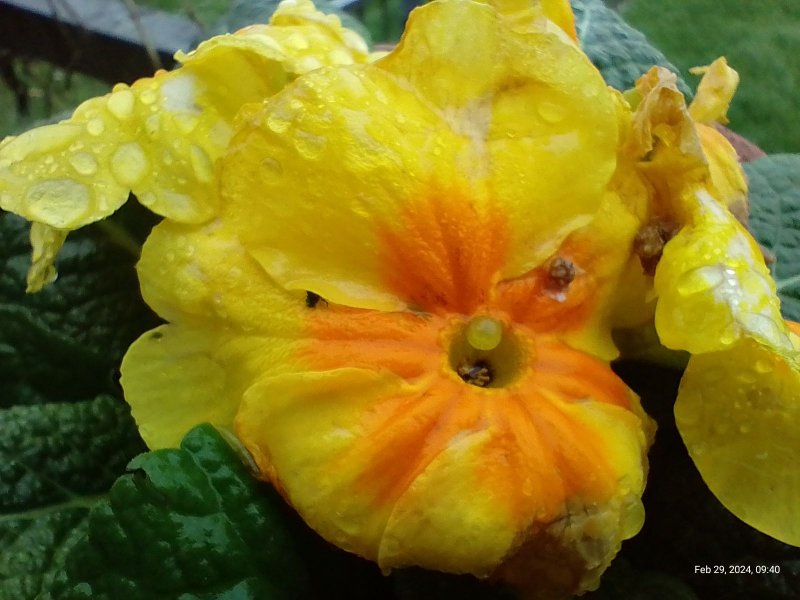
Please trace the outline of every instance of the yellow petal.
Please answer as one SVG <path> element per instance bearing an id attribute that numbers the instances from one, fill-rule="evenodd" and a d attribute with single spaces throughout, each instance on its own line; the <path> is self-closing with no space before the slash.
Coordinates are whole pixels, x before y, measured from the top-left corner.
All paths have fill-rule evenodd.
<path id="1" fill-rule="evenodd" d="M 800 547 L 800 480 L 797 467 L 800 460 L 800 367 L 795 353 L 788 355 L 751 340 L 744 340 L 727 350 L 692 357 L 683 378 L 675 408 L 676 423 L 690 454 L 707 485 L 727 509 L 751 526 L 786 543 Z"/>
<path id="2" fill-rule="evenodd" d="M 245 390 L 261 377 L 275 372 L 284 373 L 307 367 L 294 353 L 302 342 L 308 308 L 304 294 L 293 296 L 280 289 L 246 253 L 237 238 L 216 221 L 201 226 L 164 221 L 155 227 L 143 247 L 141 259 L 137 266 L 143 297 L 157 313 L 172 323 L 144 335 L 131 346 L 123 361 L 121 384 L 143 437 L 151 448 L 176 445 L 191 427 L 205 421 L 230 428 Z"/>
<path id="3" fill-rule="evenodd" d="M 322 70 L 305 76 L 258 110 L 245 115 L 223 165 L 224 218 L 240 234 L 246 247 L 280 284 L 290 289 L 311 289 L 331 300 L 353 306 L 397 310 L 416 299 L 388 287 L 383 229 L 418 246 L 415 259 L 454 250 L 450 258 L 466 271 L 496 269 L 489 275 L 514 276 L 533 268 L 550 255 L 569 233 L 591 221 L 613 170 L 618 126 L 615 101 L 597 72 L 575 46 L 550 30 L 521 33 L 510 28 L 490 7 L 457 1 L 427 6 L 414 12 L 404 45 L 397 52 L 363 69 Z M 454 255 L 471 246 L 478 248 L 486 242 L 503 260 L 470 264 Z M 508 226 L 475 228 L 470 220 L 505 222 Z M 496 50 L 466 56 L 483 42 Z M 447 237 L 458 238 L 458 248 L 443 248 Z M 558 61 L 567 65 L 554 71 L 545 65 Z M 466 44 L 461 37 L 473 34 L 480 38 Z M 466 238 L 466 231 L 477 231 L 480 239 Z M 423 39 L 437 39 L 430 48 Z"/>
<path id="4" fill-rule="evenodd" d="M 656 271 L 654 285 L 658 298 L 655 319 L 657 331 L 663 344 L 669 348 L 686 350 L 694 354 L 716 351 L 728 347 L 744 336 L 753 338 L 776 348 L 791 349 L 788 333 L 782 317 L 774 283 L 757 244 L 740 223 L 705 190 L 699 189 L 693 193 L 694 211 L 691 220 L 665 247 Z"/>
<path id="5" fill-rule="evenodd" d="M 402 79 L 441 111 L 451 130 L 469 138 L 481 161 L 472 168 L 476 173 L 487 172 L 491 186 L 514 225 L 509 256 L 503 275 L 516 276 L 538 265 L 572 231 L 590 221 L 614 168 L 618 137 L 617 106 L 614 94 L 582 51 L 556 27 L 546 21 L 536 21 L 523 28 L 492 7 L 469 2 L 435 2 L 413 12 L 398 48 L 376 64 Z"/>
<path id="6" fill-rule="evenodd" d="M 256 332 L 280 339 L 298 337 L 305 308 L 305 294 L 291 295 L 280 289 L 247 253 L 238 238 L 216 220 L 203 225 L 188 225 L 165 221 L 155 227 L 142 248 L 141 258 L 137 266 L 142 294 L 145 300 L 161 317 L 170 321 L 205 326 L 212 323 L 217 326 L 240 331 Z"/>
<path id="7" fill-rule="evenodd" d="M 530 24 L 531 19 L 545 17 L 560 27 L 570 38 L 577 41 L 577 33 L 575 28 L 574 17 L 571 6 L 568 0 L 485 0 L 485 3 L 489 4 L 505 15 L 510 17 L 519 24 L 525 23 Z"/>
<path id="8" fill-rule="evenodd" d="M 168 324 L 143 334 L 129 349 L 123 360 L 121 368 L 121 383 L 142 437 L 150 448 L 177 447 L 185 434 L 194 426 L 206 422 L 231 430 L 244 391 L 259 377 L 291 369 L 286 360 L 287 345 L 276 345 L 274 339 L 252 335 L 232 335 L 222 329 L 194 327 Z"/>
<path id="9" fill-rule="evenodd" d="M 385 285 L 380 256 L 380 227 L 397 222 L 402 207 L 428 198 L 431 185 L 439 181 L 464 183 L 456 163 L 470 161 L 468 143 L 443 127 L 440 117 L 382 71 L 369 75 L 362 69 L 321 70 L 307 75 L 244 121 L 225 158 L 222 171 L 223 219 L 240 235 L 245 246 L 275 280 L 287 289 L 312 290 L 335 302 L 354 306 L 395 309 L 405 305 Z M 445 196 L 440 200 L 450 205 L 456 200 Z"/>
<path id="10" fill-rule="evenodd" d="M 699 85 L 694 99 L 689 107 L 690 116 L 698 123 L 709 124 L 716 122 L 724 124 L 728 123 L 727 112 L 739 83 L 739 75 L 735 70 L 729 67 L 725 58 L 720 57 L 708 66 L 691 68 L 690 72 L 694 74 L 703 75 Z"/>
<path id="11" fill-rule="evenodd" d="M 337 18 L 318 14 L 309 1 L 283 4 L 276 12 L 273 25 L 248 28 L 236 34 L 215 37 L 201 44 L 193 53 L 177 55 L 183 66 L 172 72 L 159 72 L 132 85 L 117 84 L 111 94 L 82 103 L 71 118 L 61 123 L 38 128 L 0 143 L 0 207 L 30 219 L 62 230 L 72 230 L 110 215 L 126 201 L 131 190 L 151 210 L 176 221 L 194 223 L 210 219 L 217 210 L 215 162 L 229 141 L 233 118 L 244 103 L 257 102 L 275 93 L 296 76 L 324 65 L 349 64 L 368 60 L 366 45 L 356 34 L 341 27 Z"/>
<path id="12" fill-rule="evenodd" d="M 31 223 L 30 238 L 32 249 L 32 263 L 27 275 L 27 287 L 26 292 L 31 293 L 37 292 L 56 279 L 57 275 L 54 265 L 56 257 L 66 238 L 68 233 L 39 223 Z"/>
<path id="13" fill-rule="evenodd" d="M 698 125 L 697 130 L 708 164 L 710 183 L 709 187 L 715 198 L 730 209 L 735 216 L 746 216 L 748 211 L 747 184 L 744 172 L 738 161 L 738 157 L 735 149 L 721 133 L 711 127 L 703 125 Z"/>
<path id="14" fill-rule="evenodd" d="M 422 347 L 416 352 L 421 371 L 401 373 L 386 356 L 397 355 L 388 338 L 381 348 L 370 335 L 359 338 L 353 315 L 341 314 L 339 334 L 321 347 L 309 346 L 302 351 L 308 362 L 325 371 L 268 376 L 248 390 L 236 420 L 236 431 L 254 457 L 264 477 L 273 481 L 311 526 L 333 543 L 374 560 L 384 569 L 413 564 L 440 570 L 488 575 L 528 540 L 552 525 L 553 544 L 594 568 L 606 567 L 623 539 L 635 534 L 642 522 L 640 496 L 644 482 L 644 453 L 653 433 L 638 403 L 604 363 L 552 340 L 538 339 L 518 380 L 497 388 L 479 388 L 466 384 L 455 374 L 446 357 L 424 356 Z M 437 343 L 439 325 L 434 318 L 409 339 L 401 340 L 408 325 L 392 333 L 396 345 L 433 334 L 425 343 Z M 602 513 L 596 520 L 571 519 L 586 510 Z M 593 549 L 582 555 L 580 539 L 594 539 Z M 386 326 L 404 316 L 383 314 Z"/>

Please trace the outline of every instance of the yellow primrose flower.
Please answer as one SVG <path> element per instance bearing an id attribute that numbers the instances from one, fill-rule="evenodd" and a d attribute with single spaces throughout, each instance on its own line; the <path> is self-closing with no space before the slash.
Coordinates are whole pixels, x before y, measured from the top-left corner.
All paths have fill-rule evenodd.
<path id="1" fill-rule="evenodd" d="M 193 53 L 176 55 L 182 67 L 170 72 L 161 71 L 130 86 L 117 84 L 111 94 L 84 102 L 68 120 L 4 139 L 0 145 L 0 206 L 38 224 L 32 237 L 35 259 L 28 279 L 29 291 L 36 291 L 56 276 L 51 263 L 67 232 L 108 216 L 126 201 L 130 192 L 153 211 L 177 222 L 202 223 L 216 214 L 218 199 L 214 165 L 229 143 L 234 118 L 242 105 L 269 97 L 299 75 L 322 66 L 367 62 L 367 44 L 355 33 L 342 27 L 337 17 L 320 14 L 309 1 L 283 2 L 268 26 L 257 25 L 203 42 Z"/>
<path id="2" fill-rule="evenodd" d="M 143 437 L 151 448 L 175 446 L 189 429 L 202 421 L 233 429 L 253 457 L 260 477 L 271 482 L 321 536 L 388 569 L 407 565 L 504 579 L 533 595 L 566 595 L 593 588 L 625 539 L 641 528 L 647 452 L 655 430 L 636 397 L 608 367 L 617 354 L 611 328 L 653 320 L 664 345 L 693 353 L 676 406 L 677 424 L 705 480 L 726 506 L 749 523 L 789 543 L 800 544 L 800 521 L 793 512 L 798 491 L 787 471 L 800 453 L 796 399 L 800 368 L 795 338 L 781 319 L 775 288 L 754 241 L 732 213 L 746 197 L 746 184 L 732 148 L 709 124 L 724 117 L 737 77 L 722 61 L 708 67 L 694 103 L 688 108 L 671 73 L 654 67 L 625 98 L 608 87 L 578 45 L 567 0 L 438 0 L 414 11 L 399 46 L 383 58 L 370 57 L 359 38 L 305 2 L 283 2 L 270 23 L 210 40 L 183 58 L 183 66 L 85 103 L 65 122 L 29 132 L 0 144 L 0 205 L 33 220 L 31 289 L 53 277 L 52 261 L 67 231 L 111 214 L 132 193 L 164 218 L 144 244 L 138 269 L 144 300 L 168 322 L 135 341 L 122 364 L 122 384 Z"/>

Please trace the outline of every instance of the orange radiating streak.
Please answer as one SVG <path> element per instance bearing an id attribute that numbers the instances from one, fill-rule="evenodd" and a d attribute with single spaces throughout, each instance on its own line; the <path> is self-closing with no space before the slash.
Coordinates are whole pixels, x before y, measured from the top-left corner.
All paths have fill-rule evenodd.
<path id="1" fill-rule="evenodd" d="M 503 266 L 509 242 L 508 226 L 500 210 L 486 215 L 475 206 L 474 199 L 467 194 L 458 191 L 433 189 L 428 198 L 410 204 L 395 223 L 383 225 L 378 236 L 382 241 L 381 263 L 387 287 L 411 307 L 435 314 L 471 314 L 477 307 L 486 303 L 495 278 Z"/>
<path id="2" fill-rule="evenodd" d="M 535 373 L 536 380 L 539 387 L 550 391 L 557 396 L 572 401 L 589 399 L 630 409 L 631 392 L 621 379 L 613 372 L 608 364 L 585 353 L 573 349 L 553 337 L 537 336 L 534 340 L 534 360 L 531 368 Z"/>
<path id="3" fill-rule="evenodd" d="M 386 369 L 405 379 L 409 380 L 422 376 L 441 361 L 443 350 L 439 344 L 439 332 L 442 320 L 435 317 L 424 317 L 410 313 L 388 313 L 331 306 L 310 310 L 305 334 L 309 342 L 299 352 L 299 358 L 312 370 L 325 370 L 343 367 L 365 368 L 375 370 Z"/>

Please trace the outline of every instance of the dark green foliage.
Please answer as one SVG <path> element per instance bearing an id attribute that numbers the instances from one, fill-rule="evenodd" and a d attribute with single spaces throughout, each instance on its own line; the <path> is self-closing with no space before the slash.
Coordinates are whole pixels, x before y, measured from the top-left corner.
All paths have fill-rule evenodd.
<path id="1" fill-rule="evenodd" d="M 90 398 L 100 393 L 117 392 L 115 372 L 128 345 L 141 333 L 157 324 L 157 319 L 141 300 L 134 265 L 138 257 L 137 241 L 144 238 L 155 220 L 132 203 L 111 220 L 70 234 L 57 261 L 58 280 L 34 296 L 25 293 L 25 276 L 30 263 L 29 224 L 15 215 L 0 212 L 0 407 L 53 401 L 58 402 Z M 119 240 L 114 242 L 106 231 L 111 231 Z"/>
<path id="2" fill-rule="evenodd" d="M 650 44 L 645 36 L 625 23 L 616 12 L 606 7 L 602 0 L 572 0 L 577 30 L 583 50 L 602 73 L 607 83 L 617 89 L 623 91 L 632 87 L 637 79 L 654 65 L 664 66 L 674 72 L 680 73 L 676 67 L 670 63 L 664 55 Z M 686 97 L 691 95 L 689 89 L 681 80 L 679 84 Z"/>
<path id="3" fill-rule="evenodd" d="M 61 572 L 64 555 L 84 533 L 86 519 L 89 509 L 108 488 L 129 459 L 144 448 L 131 419 L 127 405 L 115 398 L 101 396 L 96 399 L 73 403 L 54 403 L 0 409 L 0 600 L 24 600 L 46 596 L 54 576 Z"/>
<path id="4" fill-rule="evenodd" d="M 775 255 L 776 261 L 772 268 L 782 305 L 782 312 L 789 319 L 800 321 L 800 155 L 772 155 L 744 165 L 748 176 L 750 191 L 750 228 L 757 240 Z"/>
<path id="5" fill-rule="evenodd" d="M 56 597 L 66 599 L 151 600 L 180 598 L 215 599 L 219 598 L 293 600 L 312 598 L 309 578 L 295 547 L 294 535 L 283 523 L 282 499 L 256 482 L 236 454 L 211 426 L 205 425 L 188 432 L 179 449 L 164 449 L 141 455 L 129 463 L 129 472 L 114 484 L 107 498 L 94 507 L 89 519 L 88 536 L 76 545 L 66 562 L 66 576 L 57 589 Z"/>

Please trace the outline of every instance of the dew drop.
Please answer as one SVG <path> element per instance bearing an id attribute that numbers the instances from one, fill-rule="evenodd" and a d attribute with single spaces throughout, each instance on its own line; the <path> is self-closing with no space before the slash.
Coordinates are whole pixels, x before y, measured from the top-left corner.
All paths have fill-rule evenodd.
<path id="1" fill-rule="evenodd" d="M 136 196 L 141 204 L 147 207 L 151 206 L 156 203 L 157 198 L 155 194 L 151 192 L 146 192 Z"/>
<path id="2" fill-rule="evenodd" d="M 274 132 L 280 134 L 285 132 L 290 127 L 290 120 L 284 115 L 279 112 L 272 112 L 267 119 L 267 127 Z"/>
<path id="3" fill-rule="evenodd" d="M 214 172 L 213 164 L 209 156 L 203 149 L 196 145 L 192 145 L 190 149 L 190 160 L 193 171 L 199 182 L 207 183 L 213 180 Z"/>
<path id="4" fill-rule="evenodd" d="M 156 101 L 157 97 L 156 93 L 154 89 L 146 89 L 141 91 L 139 95 L 141 102 L 147 105 L 154 103 Z"/>
<path id="5" fill-rule="evenodd" d="M 475 349 L 487 351 L 496 348 L 500 343 L 502 339 L 503 329 L 503 324 L 496 319 L 490 317 L 483 316 L 474 318 L 468 323 L 466 331 L 466 337 L 469 344 Z"/>
<path id="6" fill-rule="evenodd" d="M 156 113 L 149 116 L 145 121 L 145 132 L 150 139 L 156 138 L 160 130 L 160 115 Z"/>
<path id="7" fill-rule="evenodd" d="M 303 131 L 296 131 L 294 137 L 294 145 L 300 155 L 310 160 L 315 160 L 321 157 L 326 147 L 327 143 L 326 138 L 318 135 Z"/>
<path id="8" fill-rule="evenodd" d="M 98 164 L 94 156 L 86 152 L 79 152 L 74 154 L 69 157 L 69 161 L 74 170 L 79 174 L 87 176 L 92 175 L 98 170 Z"/>
<path id="9" fill-rule="evenodd" d="M 135 98 L 133 92 L 129 89 L 122 89 L 112 93 L 107 102 L 108 111 L 119 120 L 127 120 L 133 115 L 135 104 Z"/>
<path id="10" fill-rule="evenodd" d="M 739 382 L 746 384 L 751 384 L 756 382 L 757 378 L 756 374 L 753 371 L 745 370 L 739 374 L 737 378 L 738 378 Z"/>
<path id="11" fill-rule="evenodd" d="M 80 134 L 82 130 L 81 126 L 67 123 L 59 123 L 30 130 L 14 138 L 7 138 L 3 146 L 3 163 L 7 160 L 14 162 L 41 155 L 56 152 L 70 145 Z"/>
<path id="12" fill-rule="evenodd" d="M 309 42 L 305 35 L 295 32 L 288 36 L 285 42 L 286 45 L 296 50 L 305 50 L 309 48 Z"/>
<path id="13" fill-rule="evenodd" d="M 149 162 L 143 150 L 139 144 L 132 142 L 120 146 L 115 152 L 111 160 L 111 170 L 113 175 L 121 184 L 131 186 L 139 182 L 146 174 L 149 167 Z"/>
<path id="14" fill-rule="evenodd" d="M 30 187 L 24 196 L 23 203 L 31 220 L 42 222 L 53 226 L 66 228 L 73 226 L 85 215 L 91 210 L 91 196 L 89 188 L 82 183 L 67 179 L 57 179 L 40 182 Z"/>
<path id="15" fill-rule="evenodd" d="M 744 424 L 740 425 L 739 430 L 741 434 L 746 434 L 750 432 L 751 428 L 752 427 L 748 424 Z"/>
<path id="16" fill-rule="evenodd" d="M 768 361 L 764 359 L 759 359 L 755 362 L 754 367 L 755 371 L 760 374 L 767 374 L 772 372 L 773 368 L 772 364 Z"/>
<path id="17" fill-rule="evenodd" d="M 312 71 L 324 66 L 321 60 L 314 56 L 305 56 L 296 62 L 299 72 L 302 73 Z"/>
<path id="18" fill-rule="evenodd" d="M 676 287 L 679 294 L 685 297 L 708 290 L 724 282 L 724 274 L 719 268 L 706 266 L 691 271 L 681 276 Z"/>
<path id="19" fill-rule="evenodd" d="M 715 434 L 722 436 L 726 435 L 729 431 L 730 428 L 727 422 L 721 422 L 716 424 L 712 428 Z"/>
<path id="20" fill-rule="evenodd" d="M 183 112 L 185 113 L 176 113 L 173 118 L 180 132 L 184 135 L 188 135 L 194 131 L 199 123 L 199 118 L 195 115 Z"/>
<path id="21" fill-rule="evenodd" d="M 700 420 L 700 414 L 696 411 L 680 411 L 676 410 L 675 415 L 676 422 L 679 426 L 684 427 L 691 427 L 697 424 Z"/>
<path id="22" fill-rule="evenodd" d="M 719 340 L 721 344 L 725 346 L 729 346 L 736 342 L 739 338 L 739 333 L 738 328 L 733 325 L 730 325 L 721 332 Z"/>
<path id="23" fill-rule="evenodd" d="M 105 130 L 105 126 L 101 118 L 93 118 L 87 123 L 86 128 L 88 133 L 93 136 L 98 136 L 102 134 Z"/>
<path id="24" fill-rule="evenodd" d="M 271 157 L 267 157 L 261 160 L 261 164 L 270 174 L 279 176 L 283 173 L 283 168 L 281 164 L 277 159 Z"/>
<path id="25" fill-rule="evenodd" d="M 539 115 L 545 122 L 555 124 L 563 121 L 566 117 L 566 109 L 562 106 L 556 103 L 543 101 L 537 106 L 537 111 Z"/>

